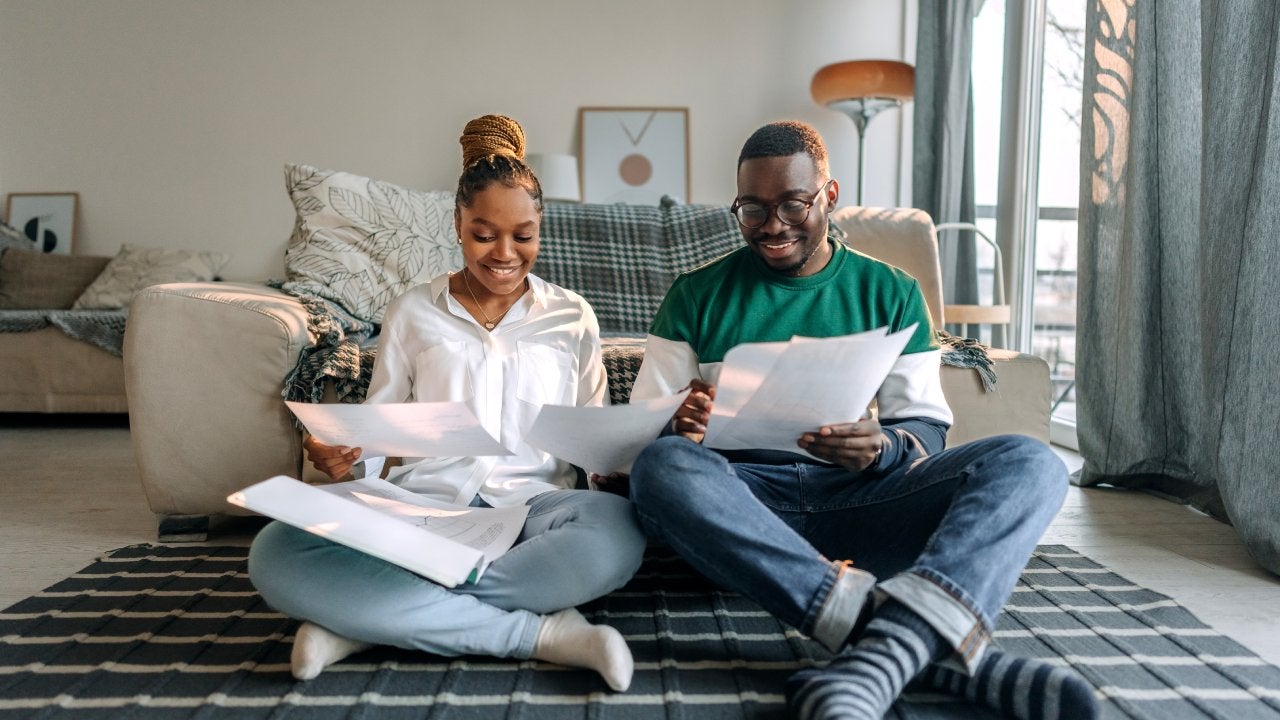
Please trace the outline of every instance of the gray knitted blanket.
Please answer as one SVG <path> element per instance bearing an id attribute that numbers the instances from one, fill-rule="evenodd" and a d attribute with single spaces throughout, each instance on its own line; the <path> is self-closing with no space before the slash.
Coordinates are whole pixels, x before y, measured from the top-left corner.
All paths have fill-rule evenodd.
<path id="1" fill-rule="evenodd" d="M 297 363 L 286 379 L 281 395 L 285 400 L 314 403 L 322 402 L 327 384 L 331 383 L 339 402 L 358 403 L 363 401 L 371 376 L 376 350 L 376 336 L 379 326 L 357 318 L 340 305 L 317 295 L 304 293 L 284 287 L 281 281 L 269 280 L 267 284 L 297 297 L 308 312 L 308 331 L 310 344 L 302 350 Z"/>
<path id="2" fill-rule="evenodd" d="M 0 310 L 0 333 L 35 331 L 53 325 L 72 338 L 89 343 L 117 356 L 122 356 L 127 310 Z"/>
<path id="3" fill-rule="evenodd" d="M 943 331 L 937 331 L 936 335 L 942 348 L 942 364 L 973 369 L 979 374 L 985 392 L 992 392 L 997 382 L 997 375 L 988 352 L 989 348 L 974 339 L 951 335 Z"/>

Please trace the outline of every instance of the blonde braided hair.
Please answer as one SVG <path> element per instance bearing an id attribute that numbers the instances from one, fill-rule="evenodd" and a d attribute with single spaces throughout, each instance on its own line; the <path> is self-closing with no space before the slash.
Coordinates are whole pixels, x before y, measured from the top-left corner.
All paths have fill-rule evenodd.
<path id="1" fill-rule="evenodd" d="M 513 157 L 523 162 L 525 155 L 525 139 L 522 127 L 513 119 L 500 115 L 485 115 L 467 122 L 459 141 L 463 149 L 463 164 L 464 168 L 483 158 L 500 155 Z"/>
<path id="2" fill-rule="evenodd" d="M 504 115 L 484 115 L 467 122 L 459 139 L 463 155 L 463 169 L 455 196 L 456 208 L 470 207 L 476 193 L 483 191 L 492 182 L 500 182 L 509 187 L 523 187 L 542 211 L 542 192 L 540 184 L 530 168 L 524 163 L 525 151 L 525 137 L 522 127 L 514 120 Z"/>

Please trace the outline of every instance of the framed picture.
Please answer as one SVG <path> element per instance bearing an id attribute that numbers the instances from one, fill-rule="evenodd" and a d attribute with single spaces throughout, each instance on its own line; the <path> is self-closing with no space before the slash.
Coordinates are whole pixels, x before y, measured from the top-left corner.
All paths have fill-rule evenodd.
<path id="1" fill-rule="evenodd" d="M 35 250 L 47 253 L 71 254 L 74 250 L 78 197 L 78 193 L 8 193 L 5 222 L 32 241 Z"/>
<path id="2" fill-rule="evenodd" d="M 582 107 L 580 111 L 581 144 L 580 149 L 583 201 L 590 203 L 621 203 L 657 205 L 662 196 L 669 195 L 689 203 L 688 108 L 646 107 Z"/>

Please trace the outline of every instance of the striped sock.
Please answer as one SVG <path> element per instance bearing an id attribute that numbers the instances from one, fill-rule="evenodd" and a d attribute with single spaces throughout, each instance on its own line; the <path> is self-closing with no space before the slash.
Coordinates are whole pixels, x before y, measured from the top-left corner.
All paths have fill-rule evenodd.
<path id="1" fill-rule="evenodd" d="M 900 603 L 892 600 L 879 608 L 856 644 L 842 652 L 826 668 L 800 671 L 787 681 L 788 706 L 799 720 L 857 719 L 880 720 L 897 698 L 905 684 L 947 649 L 947 644 L 939 634 L 920 617 Z"/>
<path id="2" fill-rule="evenodd" d="M 1100 711 L 1092 687 L 1075 673 L 1039 660 L 1013 656 L 991 647 L 972 676 L 936 665 L 931 665 L 918 676 L 915 686 L 964 698 L 1017 720 L 1091 720 L 1098 717 Z"/>

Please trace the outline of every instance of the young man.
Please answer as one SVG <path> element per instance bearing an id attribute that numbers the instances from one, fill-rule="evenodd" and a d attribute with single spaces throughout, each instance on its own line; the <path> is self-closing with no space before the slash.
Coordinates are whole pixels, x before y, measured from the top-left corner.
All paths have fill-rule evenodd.
<path id="1" fill-rule="evenodd" d="M 827 668 L 801 671 L 788 682 L 788 702 L 799 718 L 880 718 L 915 676 L 934 689 L 975 697 L 1001 713 L 1028 718 L 1090 718 L 1098 711 L 1090 687 L 1071 673 L 1037 661 L 1013 658 L 989 646 L 993 623 L 1042 533 L 1060 506 L 1067 487 L 1065 466 L 1044 444 L 1023 436 L 999 436 L 943 451 L 952 416 L 939 385 L 940 350 L 917 282 L 897 269 L 852 251 L 829 235 L 829 214 L 837 204 L 839 185 L 829 174 L 825 145 L 814 129 L 800 122 L 779 122 L 756 130 L 741 150 L 737 175 L 738 197 L 732 205 L 747 246 L 678 278 L 656 314 L 632 397 L 642 399 L 692 389 L 667 430 L 635 461 L 629 491 L 647 533 L 667 543 L 707 577 L 748 597 L 838 654 Z M 792 336 L 835 337 L 883 327 L 894 333 L 915 324 L 914 334 L 876 394 L 878 415 L 849 407 L 848 422 L 817 428 L 795 439 L 797 453 L 764 450 L 714 451 L 700 444 L 714 402 L 716 382 L 725 353 L 740 343 L 789 340 Z M 814 382 L 839 382 L 839 373 L 812 378 Z"/>

